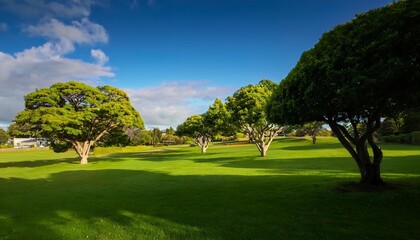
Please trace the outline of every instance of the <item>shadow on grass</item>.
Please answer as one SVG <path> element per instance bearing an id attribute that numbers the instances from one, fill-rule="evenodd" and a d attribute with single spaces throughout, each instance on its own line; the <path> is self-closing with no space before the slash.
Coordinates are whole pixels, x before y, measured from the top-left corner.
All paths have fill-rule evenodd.
<path id="1" fill-rule="evenodd" d="M 206 156 L 206 157 L 215 155 L 218 153 L 213 153 L 209 152 L 204 154 L 200 154 L 198 150 L 195 154 L 190 151 L 186 150 L 176 149 L 165 149 L 157 151 L 131 152 L 115 153 L 109 154 L 102 156 L 93 157 L 88 160 L 91 162 L 99 162 L 104 161 L 115 162 L 124 161 L 128 159 L 137 159 L 143 161 L 153 161 L 157 162 L 172 161 L 177 161 L 181 160 L 190 159 L 197 156 Z"/>
<path id="2" fill-rule="evenodd" d="M 16 167 L 21 168 L 30 168 L 39 167 L 64 163 L 75 164 L 80 162 L 80 159 L 76 158 L 64 158 L 62 159 L 40 160 L 22 161 L 10 162 L 12 161 L 4 162 L 0 162 L 0 168 Z"/>
<path id="3" fill-rule="evenodd" d="M 368 203 L 365 194 L 344 195 L 331 190 L 338 180 L 334 177 L 293 175 L 287 176 L 237 176 L 233 175 L 177 176 L 154 172 L 121 170 L 92 170 L 88 171 L 71 171 L 52 174 L 49 178 L 32 180 L 20 179 L 0 179 L 0 239 L 79 239 L 83 238 L 106 239 L 321 239 L 326 235 L 335 240 L 344 236 L 350 239 L 368 238 L 379 239 L 389 238 L 414 239 L 420 232 L 417 226 L 417 217 L 420 212 L 417 202 L 420 193 L 419 189 L 406 193 L 370 194 Z"/>
<path id="4" fill-rule="evenodd" d="M 280 149 L 285 150 L 299 151 L 304 150 L 315 150 L 332 149 L 341 149 L 344 147 L 339 143 L 332 143 L 328 142 L 320 144 L 313 144 L 308 142 L 308 144 L 307 145 L 303 145 L 284 147 Z"/>

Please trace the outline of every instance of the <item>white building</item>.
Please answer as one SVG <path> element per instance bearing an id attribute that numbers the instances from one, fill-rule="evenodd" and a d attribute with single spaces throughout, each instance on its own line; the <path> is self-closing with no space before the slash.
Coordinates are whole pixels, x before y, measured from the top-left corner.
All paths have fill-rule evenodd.
<path id="1" fill-rule="evenodd" d="M 43 138 L 13 138 L 13 144 L 14 148 L 22 148 L 39 147 L 43 147 L 47 146 L 47 139 Z"/>

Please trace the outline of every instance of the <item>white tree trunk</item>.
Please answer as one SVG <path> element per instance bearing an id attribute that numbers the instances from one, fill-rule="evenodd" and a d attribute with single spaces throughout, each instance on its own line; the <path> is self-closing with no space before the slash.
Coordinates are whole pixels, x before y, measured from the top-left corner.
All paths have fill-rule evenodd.
<path id="1" fill-rule="evenodd" d="M 201 153 L 206 153 L 208 146 L 209 145 L 205 146 L 201 146 Z"/>
<path id="2" fill-rule="evenodd" d="M 201 149 L 201 153 L 206 153 L 208 147 L 211 140 L 210 136 L 208 136 L 204 134 L 201 134 L 195 138 L 195 142 Z"/>
<path id="3" fill-rule="evenodd" d="M 251 125 L 246 126 L 245 131 L 248 133 L 249 137 L 253 139 L 255 144 L 257 147 L 261 155 L 261 157 L 265 157 L 267 153 L 268 149 L 274 138 L 279 129 L 279 127 L 275 125 L 269 124 L 265 126 L 263 126 L 255 127 Z"/>
<path id="4" fill-rule="evenodd" d="M 86 141 L 84 142 L 72 142 L 73 146 L 80 158 L 81 156 L 80 164 L 87 164 L 88 162 L 88 157 L 90 150 L 91 147 L 94 143 L 94 141 Z"/>

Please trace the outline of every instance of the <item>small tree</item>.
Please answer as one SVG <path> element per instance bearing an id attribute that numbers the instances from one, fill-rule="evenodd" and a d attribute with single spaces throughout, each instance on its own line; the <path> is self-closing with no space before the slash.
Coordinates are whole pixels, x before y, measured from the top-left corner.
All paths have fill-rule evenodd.
<path id="1" fill-rule="evenodd" d="M 266 110 L 267 104 L 277 84 L 269 80 L 263 80 L 255 85 L 249 85 L 241 88 L 233 94 L 234 95 L 227 98 L 227 108 L 230 113 L 232 124 L 246 133 L 255 144 L 262 157 L 266 156 L 269 147 L 272 141 L 280 129 L 280 126 L 268 120 L 266 116 Z"/>
<path id="2" fill-rule="evenodd" d="M 195 143 L 201 148 L 201 152 L 205 153 L 210 143 L 215 136 L 222 133 L 227 134 L 233 133 L 232 128 L 228 120 L 229 118 L 229 114 L 225 106 L 220 99 L 216 98 L 213 104 L 209 108 L 207 112 L 201 115 L 194 115 L 190 117 L 182 124 L 178 126 L 176 131 L 177 135 L 183 136 L 183 135 L 195 138 Z"/>
<path id="3" fill-rule="evenodd" d="M 194 115 L 189 117 L 186 121 L 178 126 L 176 131 L 177 135 L 182 136 L 188 136 L 193 137 L 196 145 L 200 147 L 202 153 L 206 153 L 208 147 L 211 141 L 212 137 L 212 133 L 208 127 L 204 124 L 204 120 L 202 115 Z"/>
<path id="4" fill-rule="evenodd" d="M 153 146 L 157 146 L 161 141 L 162 135 L 161 130 L 158 128 L 153 128 L 150 132 L 152 143 Z"/>
<path id="5" fill-rule="evenodd" d="M 311 122 L 303 124 L 302 128 L 308 136 L 309 135 L 312 139 L 312 143 L 315 144 L 317 139 L 316 138 L 317 135 L 319 131 L 320 131 L 324 128 L 323 127 L 324 122 L 316 121 L 312 122 Z"/>
<path id="6" fill-rule="evenodd" d="M 51 142 L 51 146 L 56 152 L 65 151 L 72 147 L 81 158 L 80 164 L 86 164 L 91 146 L 93 145 L 106 134 L 112 130 L 123 126 L 143 128 L 143 122 L 139 114 L 132 106 L 126 93 L 116 88 L 110 86 L 94 87 L 78 82 L 72 81 L 65 83 L 56 83 L 49 88 L 39 89 L 25 96 L 25 110 L 19 113 L 16 117 L 15 122 L 20 126 L 30 126 L 29 132 L 40 134 L 40 136 L 50 138 Z"/>
<path id="7" fill-rule="evenodd" d="M 396 123 L 394 119 L 390 117 L 388 117 L 384 119 L 379 130 L 378 131 L 381 136 L 386 136 L 394 134 L 398 132 L 399 132 L 399 128 L 398 128 Z"/>

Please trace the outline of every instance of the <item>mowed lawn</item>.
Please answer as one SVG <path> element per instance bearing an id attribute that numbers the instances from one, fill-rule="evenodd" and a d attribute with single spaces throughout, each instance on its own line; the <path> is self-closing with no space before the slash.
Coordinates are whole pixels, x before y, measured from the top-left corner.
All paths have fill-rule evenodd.
<path id="1" fill-rule="evenodd" d="M 420 235 L 420 146 L 383 144 L 384 158 L 382 166 L 383 178 L 392 186 L 382 191 L 359 191 L 341 186 L 346 183 L 359 181 L 359 176 L 356 165 L 336 139 L 322 138 L 314 146 L 309 140 L 281 138 L 274 142 L 265 158 L 261 158 L 255 146 L 248 144 L 212 144 L 206 154 L 201 154 L 198 148 L 183 146 L 156 148 L 140 151 L 128 151 L 90 157 L 88 165 L 78 165 L 76 155 L 72 152 L 56 154 L 48 150 L 40 151 L 0 152 L 0 239 L 189 239 L 390 239 L 418 239 Z"/>

